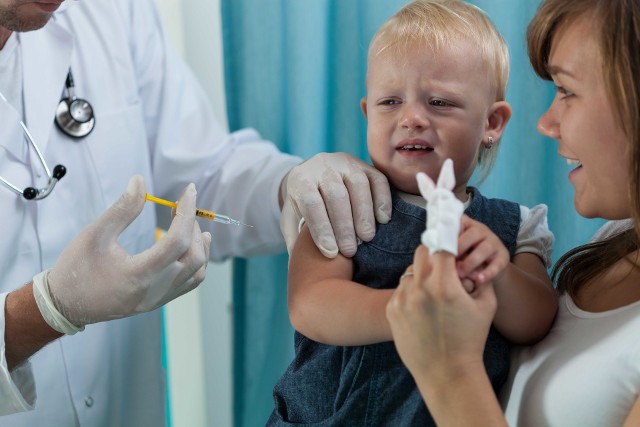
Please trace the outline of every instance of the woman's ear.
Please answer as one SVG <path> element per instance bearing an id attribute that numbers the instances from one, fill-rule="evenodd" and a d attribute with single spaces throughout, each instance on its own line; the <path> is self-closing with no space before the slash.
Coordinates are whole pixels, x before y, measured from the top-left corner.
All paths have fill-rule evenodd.
<path id="1" fill-rule="evenodd" d="M 512 109 L 509 103 L 505 101 L 497 101 L 492 106 L 489 112 L 485 134 L 486 137 L 492 137 L 496 142 L 500 139 L 512 115 Z"/>

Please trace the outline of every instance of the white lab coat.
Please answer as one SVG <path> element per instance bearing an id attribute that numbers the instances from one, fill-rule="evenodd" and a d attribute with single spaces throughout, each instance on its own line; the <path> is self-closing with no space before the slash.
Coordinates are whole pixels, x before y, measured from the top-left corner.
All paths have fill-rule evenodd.
<path id="1" fill-rule="evenodd" d="M 41 270 L 54 266 L 58 254 L 80 230 L 105 210 L 123 192 L 131 175 L 143 174 L 150 193 L 175 201 L 188 182 L 196 182 L 198 207 L 216 210 L 255 226 L 245 229 L 200 221 L 213 233 L 212 254 L 215 259 L 284 248 L 278 225 L 277 189 L 282 176 L 301 159 L 279 153 L 271 143 L 261 140 L 256 131 L 246 130 L 228 135 L 216 121 L 200 87 L 177 54 L 168 49 L 153 0 L 96 0 L 74 3 L 60 12 L 41 30 L 19 34 L 23 57 L 25 119 L 50 168 L 61 162 L 69 170 L 49 197 L 40 201 L 27 201 L 0 187 L 0 293 L 6 293 L 22 285 Z M 164 426 L 164 375 L 161 365 L 160 312 L 154 312 L 130 318 L 88 326 L 84 332 L 51 343 L 31 359 L 37 395 L 35 410 L 0 418 L 1 426 Z M 46 179 L 36 158 L 28 153 L 15 110 L 0 101 L 0 175 L 21 188 L 34 184 L 43 187 Z M 65 78 L 71 65 L 78 96 L 92 102 L 96 119 L 95 131 L 79 142 L 63 135 L 53 124 L 54 112 L 64 90 Z M 157 209 L 168 215 L 170 209 L 148 204 L 140 217 L 122 235 L 120 241 L 131 254 L 153 245 Z M 0 346 L 2 361 L 0 372 L 0 409 L 7 406 L 8 375 L 4 358 L 4 310 L 0 310 Z M 22 387 L 30 388 L 28 375 L 21 375 Z M 30 393 L 27 389 L 23 394 L 28 402 Z"/>

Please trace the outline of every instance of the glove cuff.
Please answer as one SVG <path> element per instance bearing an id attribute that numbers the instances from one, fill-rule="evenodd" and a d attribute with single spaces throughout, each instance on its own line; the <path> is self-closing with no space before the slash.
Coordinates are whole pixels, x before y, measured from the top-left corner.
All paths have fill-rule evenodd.
<path id="1" fill-rule="evenodd" d="M 49 293 L 48 279 L 49 269 L 33 277 L 33 289 L 35 300 L 42 316 L 48 325 L 58 332 L 68 335 L 72 335 L 79 331 L 84 330 L 84 326 L 78 327 L 73 324 L 62 315 L 57 309 Z"/>

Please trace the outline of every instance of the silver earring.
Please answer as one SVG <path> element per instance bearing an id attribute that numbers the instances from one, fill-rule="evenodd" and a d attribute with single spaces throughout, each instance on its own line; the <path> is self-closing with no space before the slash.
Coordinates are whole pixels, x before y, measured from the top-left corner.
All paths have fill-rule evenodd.
<path id="1" fill-rule="evenodd" d="M 487 139 L 487 143 L 485 147 L 487 149 L 491 149 L 494 143 L 494 141 L 493 137 L 489 136 Z"/>

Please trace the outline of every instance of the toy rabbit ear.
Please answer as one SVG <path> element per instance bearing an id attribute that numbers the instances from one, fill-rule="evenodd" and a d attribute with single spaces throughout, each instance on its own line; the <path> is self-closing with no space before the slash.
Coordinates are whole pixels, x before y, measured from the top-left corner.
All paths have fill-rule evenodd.
<path id="1" fill-rule="evenodd" d="M 448 190 L 452 190 L 455 186 L 455 177 L 453 167 L 453 161 L 450 159 L 446 159 L 442 166 L 438 179 L 437 184 L 437 188 L 444 188 Z"/>
<path id="2" fill-rule="evenodd" d="M 421 194 L 424 199 L 428 199 L 435 188 L 435 184 L 429 176 L 422 172 L 418 172 L 416 176 L 417 181 L 419 189 Z"/>

